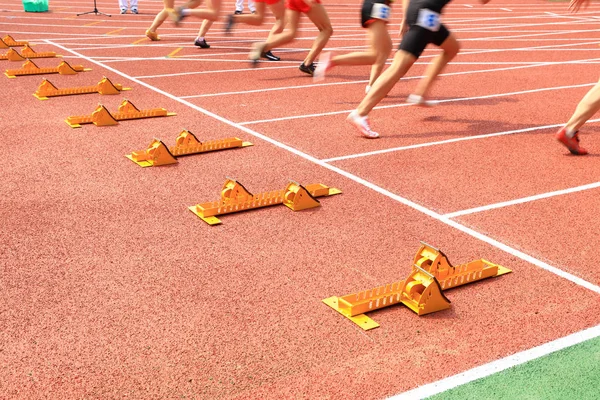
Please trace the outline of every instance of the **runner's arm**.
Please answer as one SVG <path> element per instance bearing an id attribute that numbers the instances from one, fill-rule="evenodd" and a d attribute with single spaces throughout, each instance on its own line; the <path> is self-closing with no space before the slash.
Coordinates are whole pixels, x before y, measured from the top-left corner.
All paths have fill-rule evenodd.
<path id="1" fill-rule="evenodd" d="M 403 16 L 399 32 L 399 37 L 400 37 L 408 30 L 408 26 L 405 21 L 406 21 L 407 11 L 409 4 L 409 0 L 402 0 L 402 8 Z"/>

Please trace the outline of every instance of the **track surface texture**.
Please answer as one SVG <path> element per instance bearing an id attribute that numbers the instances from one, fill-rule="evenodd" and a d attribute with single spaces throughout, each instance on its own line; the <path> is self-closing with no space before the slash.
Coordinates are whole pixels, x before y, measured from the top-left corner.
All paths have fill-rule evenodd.
<path id="1" fill-rule="evenodd" d="M 600 59 L 600 2 L 574 16 L 566 11 L 567 3 L 536 0 L 493 0 L 486 6 L 466 0 L 454 0 L 446 9 L 443 20 L 458 37 L 463 49 L 438 80 L 431 95 L 441 104 L 428 110 L 403 103 L 438 50 L 431 48 L 370 115 L 382 138 L 370 141 L 360 137 L 344 120 L 364 96 L 369 67 L 335 67 L 325 81 L 316 84 L 297 69 L 318 31 L 304 16 L 296 42 L 274 52 L 283 60 L 250 66 L 246 58 L 252 42 L 265 38 L 274 20 L 270 14 L 261 28 L 238 24 L 232 36 L 223 35 L 223 16 L 207 34 L 210 50 L 192 45 L 201 21 L 189 18 L 177 29 L 168 20 L 159 30 L 160 42 L 147 41 L 143 34 L 162 5 L 161 1 L 141 1 L 139 15 L 119 15 L 117 1 L 98 0 L 98 9 L 113 16 L 75 15 L 90 10 L 90 1 L 51 0 L 49 13 L 25 13 L 17 1 L 0 0 L 0 34 L 31 42 L 35 51 L 55 51 L 66 61 L 93 69 L 77 75 L 44 75 L 59 88 L 94 85 L 104 76 L 133 90 L 113 96 L 87 95 L 37 100 L 32 95 L 44 77 L 1 77 L 0 173 L 0 397 L 5 398 L 383 399 L 600 325 L 600 274 L 596 265 L 600 243 L 600 125 L 593 118 L 580 132 L 590 156 L 572 157 L 552 136 L 569 118 L 581 97 L 597 82 Z M 422 317 L 399 305 L 369 314 L 382 326 L 367 333 L 322 303 L 324 298 L 349 294 L 405 278 L 421 240 L 443 250 L 455 265 L 483 258 L 511 269 L 511 274 L 447 291 L 451 309 Z M 222 216 L 223 225 L 210 227 L 187 210 L 188 206 L 218 199 L 226 177 L 234 177 L 253 193 L 283 189 L 290 180 L 305 184 L 320 183 L 341 189 L 343 194 L 320 199 L 322 207 L 296 212 L 282 206 Z M 236 136 L 253 143 L 252 147 L 180 158 L 176 165 L 143 169 L 123 157 L 160 137 L 169 147 L 184 127 L 203 141 Z M 325 1 L 335 31 L 326 49 L 341 54 L 365 47 L 365 31 L 359 27 L 359 2 Z M 68 116 L 90 114 L 100 102 L 113 112 L 125 97 L 142 109 L 163 107 L 177 116 L 120 122 L 117 126 L 71 128 L 64 121 Z M 389 26 L 396 47 L 401 11 L 398 3 Z M 58 66 L 58 59 L 40 59 L 38 66 Z M 0 61 L 3 69 L 20 67 L 20 62 Z M 235 9 L 227 0 L 222 12 Z"/>

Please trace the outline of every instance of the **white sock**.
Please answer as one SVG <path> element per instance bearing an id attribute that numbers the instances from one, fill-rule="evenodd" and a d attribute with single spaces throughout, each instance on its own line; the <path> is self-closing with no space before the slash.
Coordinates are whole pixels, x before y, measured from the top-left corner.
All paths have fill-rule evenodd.
<path id="1" fill-rule="evenodd" d="M 191 10 L 189 9 L 182 9 L 181 11 L 181 15 L 185 16 L 189 16 L 191 14 Z"/>

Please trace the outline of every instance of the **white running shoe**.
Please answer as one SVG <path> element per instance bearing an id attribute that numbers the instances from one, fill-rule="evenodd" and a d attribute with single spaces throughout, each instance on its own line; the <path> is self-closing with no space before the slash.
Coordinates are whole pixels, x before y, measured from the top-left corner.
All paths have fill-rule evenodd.
<path id="1" fill-rule="evenodd" d="M 250 60 L 256 64 L 259 60 L 260 59 L 263 52 L 264 47 L 264 43 L 260 42 L 257 42 L 252 45 L 252 49 L 248 56 L 249 60 Z"/>
<path id="2" fill-rule="evenodd" d="M 371 85 L 367 85 L 365 89 L 365 94 L 368 94 L 371 89 Z"/>
<path id="3" fill-rule="evenodd" d="M 412 94 L 407 97 L 406 102 L 407 103 L 412 104 L 423 107 L 432 107 L 434 106 L 438 103 L 434 101 L 427 100 L 421 96 L 413 94 Z"/>
<path id="4" fill-rule="evenodd" d="M 327 71 L 331 65 L 331 52 L 325 52 L 321 54 L 313 75 L 313 82 L 319 82 L 324 80 Z"/>
<path id="5" fill-rule="evenodd" d="M 372 139 L 379 138 L 379 134 L 373 131 L 370 126 L 368 120 L 367 116 L 362 117 L 358 114 L 356 110 L 354 110 L 348 115 L 347 120 L 350 123 L 355 126 L 358 131 L 364 136 Z"/>

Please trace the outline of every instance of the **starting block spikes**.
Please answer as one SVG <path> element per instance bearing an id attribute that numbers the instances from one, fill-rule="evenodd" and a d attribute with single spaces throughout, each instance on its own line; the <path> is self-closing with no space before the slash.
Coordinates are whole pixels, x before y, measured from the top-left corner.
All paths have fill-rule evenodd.
<path id="1" fill-rule="evenodd" d="M 60 89 L 45 79 L 43 81 L 33 95 L 40 100 L 46 100 L 51 97 L 98 93 L 104 95 L 111 95 L 118 94 L 122 91 L 131 90 L 130 88 L 123 88 L 121 84 L 113 84 L 108 78 L 104 77 L 98 84 L 94 86 L 80 87 Z"/>
<path id="2" fill-rule="evenodd" d="M 6 54 L 0 56 L 0 60 L 19 61 L 25 61 L 26 59 L 43 58 L 51 58 L 62 57 L 54 52 L 46 52 L 36 53 L 32 48 L 27 45 L 25 45 L 20 54 L 15 49 L 9 48 Z"/>
<path id="3" fill-rule="evenodd" d="M 91 69 L 78 65 L 72 66 L 65 61 L 62 61 L 57 67 L 45 68 L 40 68 L 32 61 L 28 59 L 20 69 L 9 69 L 5 71 L 5 75 L 10 78 L 14 78 L 17 76 L 51 74 L 72 75 L 79 73 L 77 72 L 91 71 Z"/>
<path id="4" fill-rule="evenodd" d="M 25 41 L 16 41 L 9 35 L 7 35 L 1 39 L 0 40 L 0 48 L 21 47 L 26 46 L 24 45 L 29 45 L 29 43 Z"/>
<path id="5" fill-rule="evenodd" d="M 422 242 L 422 246 L 416 254 L 412 271 L 406 279 L 360 292 L 340 297 L 331 297 L 323 300 L 323 302 L 349 319 L 365 330 L 376 328 L 380 325 L 368 317 L 364 313 L 401 303 L 409 308 L 419 315 L 424 315 L 450 308 L 450 302 L 444 294 L 444 290 L 491 277 L 496 277 L 512 271 L 483 259 L 455 267 L 451 265 L 444 253 L 437 249 Z"/>
<path id="6" fill-rule="evenodd" d="M 188 208 L 195 214 L 210 225 L 216 225 L 222 223 L 216 216 L 281 204 L 283 204 L 296 212 L 297 211 L 320 206 L 320 202 L 315 197 L 328 196 L 342 193 L 339 189 L 331 188 L 321 184 L 312 184 L 305 187 L 295 182 L 290 182 L 285 189 L 281 190 L 261 193 L 255 195 L 250 193 L 243 185 L 232 179 L 228 179 L 225 183 L 221 192 L 221 199 L 217 201 L 198 204 Z"/>
<path id="7" fill-rule="evenodd" d="M 117 125 L 121 121 L 126 120 L 173 116 L 177 114 L 171 113 L 163 108 L 159 108 L 140 110 L 136 107 L 128 100 L 123 100 L 119 107 L 118 112 L 112 114 L 101 104 L 97 107 L 91 115 L 81 116 L 71 116 L 66 119 L 67 124 L 73 128 L 78 128 L 85 124 L 90 124 L 92 123 L 97 126 L 104 126 Z"/>
<path id="8" fill-rule="evenodd" d="M 169 148 L 160 140 L 154 139 L 150 144 L 146 150 L 133 152 L 125 156 L 142 167 L 159 166 L 177 163 L 176 157 L 196 154 L 214 151 L 252 146 L 251 142 L 245 142 L 238 138 L 230 138 L 201 142 L 197 139 L 195 135 L 187 130 L 183 130 L 176 139 L 176 146 Z"/>

